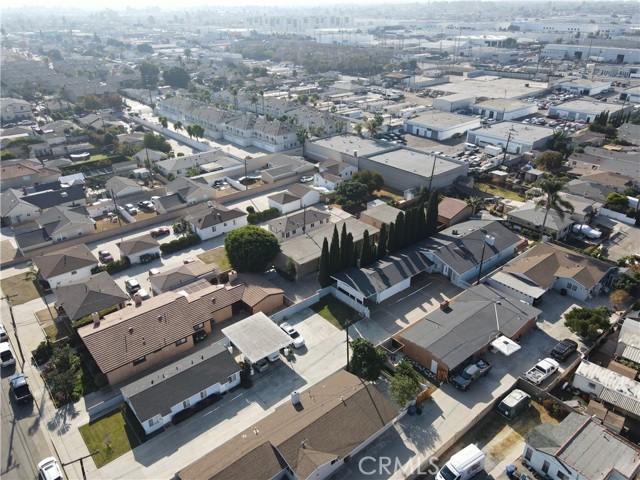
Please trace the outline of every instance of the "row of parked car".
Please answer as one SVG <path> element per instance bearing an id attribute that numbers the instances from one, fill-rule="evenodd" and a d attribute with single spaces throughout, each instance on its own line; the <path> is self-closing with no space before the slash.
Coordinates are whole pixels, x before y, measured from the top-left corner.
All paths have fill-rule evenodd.
<path id="1" fill-rule="evenodd" d="M 25 403 L 32 400 L 32 395 L 24 373 L 16 373 L 9 378 L 10 391 L 17 403 Z M 2 368 L 13 367 L 16 363 L 16 361 L 10 346 L 8 335 L 4 325 L 0 324 L 0 364 Z"/>
<path id="2" fill-rule="evenodd" d="M 305 340 L 293 326 L 287 322 L 280 324 L 280 328 L 291 337 L 292 341 L 291 346 L 294 348 L 302 348 L 305 344 Z M 270 362 L 276 362 L 279 358 L 279 352 L 274 352 L 273 354 L 259 360 L 252 365 L 254 370 L 259 372 L 263 372 L 267 370 Z"/>

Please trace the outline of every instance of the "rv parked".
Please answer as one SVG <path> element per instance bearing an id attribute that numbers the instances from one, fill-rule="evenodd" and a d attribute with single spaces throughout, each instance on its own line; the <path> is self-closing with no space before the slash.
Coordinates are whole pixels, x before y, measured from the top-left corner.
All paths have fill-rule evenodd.
<path id="1" fill-rule="evenodd" d="M 485 461 L 485 455 L 477 446 L 472 444 L 466 447 L 462 450 L 451 457 L 451 458 L 439 472 L 436 476 L 436 480 L 467 480 L 469 479 L 484 469 Z"/>

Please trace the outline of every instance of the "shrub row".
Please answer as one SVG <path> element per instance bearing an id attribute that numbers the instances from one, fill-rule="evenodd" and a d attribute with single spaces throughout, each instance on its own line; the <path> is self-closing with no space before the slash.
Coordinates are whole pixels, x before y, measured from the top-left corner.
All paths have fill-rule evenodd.
<path id="1" fill-rule="evenodd" d="M 196 234 L 192 233 L 166 243 L 162 243 L 160 246 L 160 251 L 163 253 L 172 253 L 189 247 L 201 243 L 200 237 Z"/>
<path id="2" fill-rule="evenodd" d="M 248 214 L 247 219 L 248 223 L 254 225 L 259 223 L 265 221 L 275 218 L 281 215 L 280 211 L 277 208 L 273 207 L 266 210 L 254 212 Z"/>
<path id="3" fill-rule="evenodd" d="M 131 264 L 130 260 L 126 255 L 122 259 L 110 262 L 105 265 L 100 265 L 96 267 L 92 268 L 91 273 L 96 274 L 105 271 L 111 274 L 117 273 L 130 268 Z"/>

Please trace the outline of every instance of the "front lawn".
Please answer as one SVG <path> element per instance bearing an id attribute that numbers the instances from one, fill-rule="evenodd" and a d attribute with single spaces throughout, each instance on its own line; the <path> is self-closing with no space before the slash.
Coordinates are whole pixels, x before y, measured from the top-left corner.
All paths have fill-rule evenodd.
<path id="1" fill-rule="evenodd" d="M 214 249 L 207 251 L 197 256 L 200 260 L 206 264 L 213 264 L 217 266 L 220 270 L 220 272 L 224 272 L 231 269 L 231 266 L 227 256 L 226 251 L 224 247 L 219 247 Z"/>
<path id="2" fill-rule="evenodd" d="M 92 456 L 97 468 L 100 468 L 113 460 L 117 458 L 141 444 L 141 440 L 136 435 L 133 430 L 126 422 L 123 413 L 118 409 L 98 419 L 80 427 L 79 431 L 90 453 L 99 450 L 99 454 Z"/>
<path id="3" fill-rule="evenodd" d="M 23 304 L 35 299 L 39 298 L 39 294 L 34 282 L 26 278 L 26 274 L 22 273 L 17 275 L 0 280 L 0 285 L 5 296 L 10 297 L 12 305 L 15 306 Z"/>
<path id="4" fill-rule="evenodd" d="M 336 298 L 332 295 L 327 295 L 311 308 L 316 312 L 340 330 L 344 330 L 344 325 L 349 321 L 354 321 L 358 316 L 357 312 L 353 309 Z"/>

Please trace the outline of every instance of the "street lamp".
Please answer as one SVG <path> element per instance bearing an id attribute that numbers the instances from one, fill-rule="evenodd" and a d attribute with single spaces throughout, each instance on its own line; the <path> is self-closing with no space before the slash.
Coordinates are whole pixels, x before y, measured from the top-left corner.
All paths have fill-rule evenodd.
<path id="1" fill-rule="evenodd" d="M 485 234 L 484 239 L 483 246 L 479 268 L 478 276 L 475 285 L 478 285 L 480 282 L 484 260 L 485 250 L 486 246 L 488 245 L 491 247 L 493 247 L 495 241 L 495 237 L 491 236 L 492 235 Z"/>

